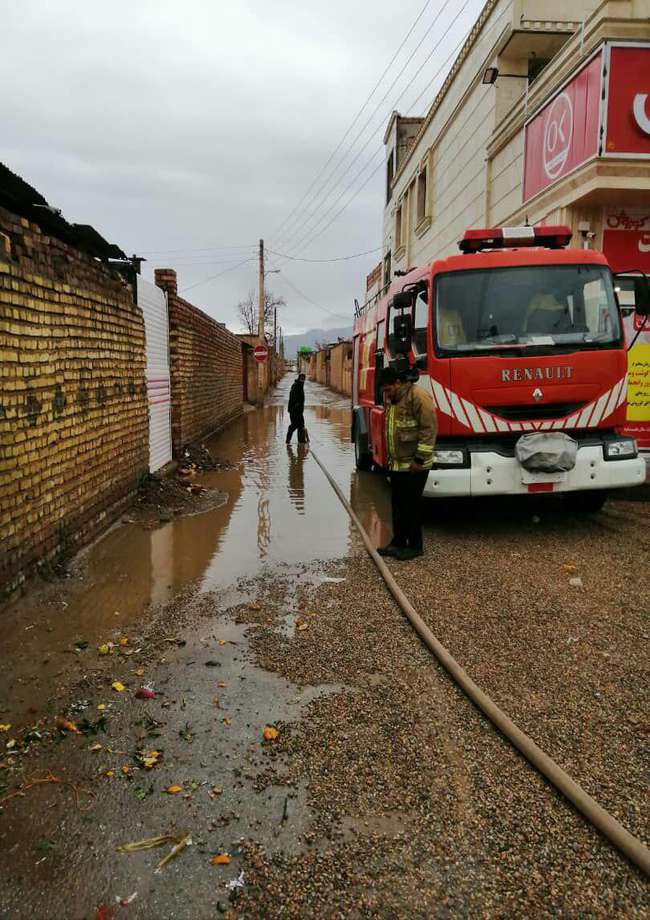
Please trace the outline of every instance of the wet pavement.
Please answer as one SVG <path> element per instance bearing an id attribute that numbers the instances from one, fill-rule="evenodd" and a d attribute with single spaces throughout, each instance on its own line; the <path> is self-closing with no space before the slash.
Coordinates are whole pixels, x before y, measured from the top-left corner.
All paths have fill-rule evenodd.
<path id="1" fill-rule="evenodd" d="M 237 878 L 237 861 L 196 881 L 182 858 L 158 877 L 151 870 L 167 849 L 116 857 L 117 844 L 180 830 L 192 833 L 194 846 L 207 856 L 221 849 L 234 853 L 236 840 L 252 836 L 269 848 L 292 852 L 309 822 L 304 789 L 272 785 L 260 795 L 249 794 L 269 749 L 262 749 L 264 725 L 296 719 L 314 696 L 340 689 L 336 686 L 300 687 L 254 665 L 250 654 L 247 624 L 235 622 L 235 611 L 254 603 L 256 578 L 277 578 L 286 612 L 278 631 L 291 632 L 299 615 L 300 590 L 332 580 L 324 566 L 349 554 L 352 537 L 349 522 L 304 445 L 285 445 L 289 379 L 284 380 L 262 410 L 250 410 L 207 444 L 213 454 L 232 468 L 199 474 L 196 482 L 229 495 L 224 506 L 199 514 L 180 516 L 153 529 L 122 521 L 75 560 L 66 579 L 34 586 L 4 613 L 3 659 L 13 664 L 0 672 L 0 723 L 12 726 L 1 739 L 18 739 L 18 754 L 7 756 L 0 771 L 0 796 L 35 778 L 77 776 L 79 791 L 45 784 L 8 801 L 0 815 L 0 846 L 12 879 L 0 896 L 0 917 L 91 917 L 101 903 L 116 908 L 115 898 L 138 893 L 128 916 L 189 916 L 177 889 L 181 880 L 189 901 L 217 910 L 216 877 Z M 386 484 L 373 477 L 360 488 L 349 442 L 350 401 L 316 385 L 308 385 L 305 416 L 310 435 L 328 466 L 347 488 L 368 527 L 380 540 L 388 536 Z M 79 737 L 54 730 L 55 716 L 65 716 L 77 724 L 96 724 L 99 716 L 107 717 L 109 729 Z M 145 773 L 138 769 L 134 751 L 157 748 L 164 749 L 160 764 Z M 133 698 L 135 688 L 154 685 L 157 699 L 146 704 Z M 178 796 L 160 794 L 168 785 L 182 785 Z M 99 646 L 116 643 L 109 656 L 98 655 Z M 114 679 L 126 686 L 122 695 L 110 688 Z"/>
<path id="2" fill-rule="evenodd" d="M 207 445 L 230 468 L 200 474 L 196 481 L 229 495 L 225 505 L 154 526 L 121 522 L 74 561 L 67 579 L 36 586 L 3 613 L 3 666 L 0 680 L 0 767 L 0 918 L 128 918 L 444 916 L 499 913 L 500 898 L 507 898 L 509 916 L 535 916 L 534 904 L 557 914 L 567 895 L 563 873 L 573 859 L 586 874 L 566 884 L 586 888 L 582 916 L 605 904 L 634 916 L 642 891 L 630 869 L 521 763 L 433 664 L 391 602 L 361 548 L 348 518 L 305 446 L 286 445 L 288 377 L 261 410 L 250 410 Z M 630 546 L 643 546 L 643 511 L 621 505 L 589 522 L 569 519 L 552 502 L 499 502 L 438 504 L 429 512 L 426 559 L 400 571 L 400 581 L 453 646 L 465 642 L 460 657 L 490 685 L 502 654 L 520 662 L 528 637 L 523 629 L 559 563 L 583 558 L 588 578 L 597 579 L 597 554 L 612 535 L 620 574 Z M 349 400 L 308 382 L 305 418 L 313 444 L 377 544 L 388 537 L 389 493 L 383 478 L 354 471 Z M 125 855 L 117 846 L 163 834 L 191 838 L 192 844 L 158 874 L 155 866 L 174 844 Z M 550 600 L 556 608 L 588 621 L 584 611 L 561 583 Z M 638 634 L 636 593 L 615 616 Z M 55 729 L 56 716 L 68 718 L 85 732 L 81 735 Z M 496 645 L 495 670 L 481 672 L 489 641 Z M 636 707 L 637 671 L 621 685 Z M 530 589 L 514 583 L 513 566 L 530 572 Z M 531 697 L 521 663 L 520 696 L 527 706 Z M 554 892 L 542 895 L 539 872 L 553 879 Z M 531 869 L 529 837 L 541 834 Z M 631 568 L 626 582 L 639 592 L 642 583 Z M 505 632 L 490 634 L 505 607 Z M 637 763 L 636 747 L 625 739 L 628 761 Z M 141 687 L 154 689 L 155 699 L 137 699 Z M 591 885 L 594 865 L 608 882 Z M 219 853 L 229 853 L 229 864 L 210 863 Z M 278 739 L 264 739 L 268 727 L 278 730 Z M 522 861 L 508 862 L 518 846 Z M 437 604 L 442 592 L 449 615 Z M 557 700 L 569 691 L 558 683 Z M 243 890 L 234 885 L 245 871 Z"/>
<path id="3" fill-rule="evenodd" d="M 64 649 L 71 653 L 77 639 L 99 645 L 107 630 L 128 629 L 151 609 L 190 594 L 229 590 L 243 577 L 252 578 L 269 569 L 290 572 L 301 563 L 339 558 L 348 554 L 351 537 L 350 523 L 304 445 L 283 443 L 289 417 L 286 408 L 290 379 L 286 378 L 261 411 L 249 411 L 207 444 L 215 456 L 232 464 L 232 469 L 201 473 L 196 482 L 228 494 L 228 501 L 217 510 L 177 518 L 154 529 L 121 523 L 78 557 L 67 580 L 39 588 L 32 585 L 27 596 L 4 612 L 4 653 L 13 665 L 0 674 L 0 700 L 11 700 L 14 724 L 25 715 L 26 709 L 48 695 L 48 687 L 60 674 L 61 662 L 53 652 Z M 349 494 L 366 527 L 378 540 L 387 539 L 389 506 L 385 484 L 377 477 L 361 477 L 354 471 L 353 454 L 349 441 L 350 421 L 349 401 L 316 384 L 307 384 L 306 420 L 311 437 L 325 463 Z"/>

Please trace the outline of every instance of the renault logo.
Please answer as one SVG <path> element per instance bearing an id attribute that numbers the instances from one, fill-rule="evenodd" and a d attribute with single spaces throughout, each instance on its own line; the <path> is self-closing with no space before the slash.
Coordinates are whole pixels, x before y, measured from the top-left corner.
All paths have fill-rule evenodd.
<path id="1" fill-rule="evenodd" d="M 543 393 L 541 389 L 537 388 L 533 391 L 532 395 L 535 400 L 538 401 L 543 398 Z"/>

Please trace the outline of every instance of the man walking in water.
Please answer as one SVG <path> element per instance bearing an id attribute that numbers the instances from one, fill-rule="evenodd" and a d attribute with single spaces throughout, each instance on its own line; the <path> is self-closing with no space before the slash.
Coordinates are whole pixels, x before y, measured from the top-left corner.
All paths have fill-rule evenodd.
<path id="1" fill-rule="evenodd" d="M 298 439 L 299 443 L 304 443 L 308 440 L 304 422 L 304 390 L 305 374 L 300 373 L 291 387 L 288 406 L 290 419 L 290 425 L 287 432 L 286 443 L 290 444 L 294 431 L 298 430 Z"/>

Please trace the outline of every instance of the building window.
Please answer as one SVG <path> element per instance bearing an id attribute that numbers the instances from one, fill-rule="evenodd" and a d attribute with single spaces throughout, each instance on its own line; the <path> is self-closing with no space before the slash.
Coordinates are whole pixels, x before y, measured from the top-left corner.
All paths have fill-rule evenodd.
<path id="1" fill-rule="evenodd" d="M 389 251 L 386 255 L 384 259 L 383 272 L 383 286 L 385 287 L 389 285 L 391 281 L 391 252 Z"/>
<path id="2" fill-rule="evenodd" d="M 394 153 L 392 150 L 387 160 L 386 185 L 386 203 L 388 203 L 392 196 L 392 184 L 394 176 Z"/>
<path id="3" fill-rule="evenodd" d="M 416 223 L 418 223 L 427 216 L 428 173 L 428 167 L 425 167 L 420 173 L 417 180 L 417 198 Z"/>
<path id="4" fill-rule="evenodd" d="M 402 204 L 400 204 L 396 211 L 395 224 L 395 247 L 397 251 L 403 246 L 403 211 Z"/>

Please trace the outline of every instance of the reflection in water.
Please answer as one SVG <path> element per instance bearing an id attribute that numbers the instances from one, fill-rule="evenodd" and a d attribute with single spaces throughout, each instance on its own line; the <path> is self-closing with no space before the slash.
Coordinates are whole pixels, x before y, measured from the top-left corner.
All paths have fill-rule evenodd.
<path id="1" fill-rule="evenodd" d="M 84 575 L 55 586 L 51 600 L 33 590 L 4 613 L 3 651 L 15 663 L 12 672 L 0 669 L 0 698 L 9 696 L 11 686 L 36 680 L 41 692 L 55 679 L 59 661 L 54 655 L 43 660 L 37 640 L 46 633 L 49 648 L 68 648 L 80 637 L 94 645 L 104 641 L 118 627 L 122 629 L 140 621 L 147 606 L 170 602 L 189 584 L 203 591 L 226 588 L 242 577 L 254 577 L 268 567 L 339 558 L 350 550 L 351 524 L 304 444 L 288 451 L 284 442 L 286 404 L 291 378 L 285 379 L 263 409 L 246 413 L 207 444 L 213 454 L 232 463 L 232 468 L 200 474 L 196 481 L 229 495 L 224 506 L 196 516 L 180 516 L 152 530 L 136 525 L 118 526 L 107 533 L 85 554 Z M 377 543 L 387 542 L 388 491 L 381 477 L 355 473 L 350 440 L 350 402 L 315 384 L 308 385 L 305 421 L 320 457 L 352 501 L 353 506 Z"/>
<path id="2" fill-rule="evenodd" d="M 297 455 L 292 444 L 287 444 L 287 453 L 289 457 L 289 497 L 298 512 L 304 515 L 305 511 L 304 468 L 305 458 L 307 454 L 307 446 L 303 444 L 298 444 L 298 452 Z"/>
<path id="3" fill-rule="evenodd" d="M 257 542 L 260 559 L 265 559 L 267 555 L 267 551 L 271 541 L 271 530 L 270 503 L 268 499 L 263 497 L 263 493 L 260 493 L 257 509 L 258 513 Z"/>

